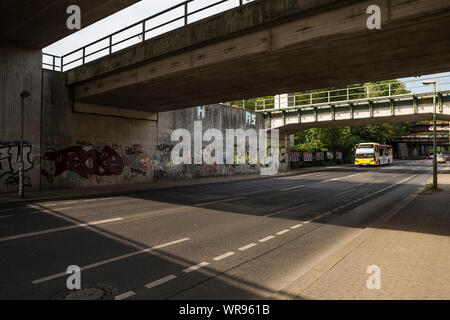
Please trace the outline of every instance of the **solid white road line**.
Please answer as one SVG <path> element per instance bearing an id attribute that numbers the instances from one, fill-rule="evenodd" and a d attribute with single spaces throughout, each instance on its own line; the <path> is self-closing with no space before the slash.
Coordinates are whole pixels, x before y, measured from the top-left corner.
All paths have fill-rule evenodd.
<path id="1" fill-rule="evenodd" d="M 303 185 L 298 185 L 300 186 L 296 186 L 288 188 L 282 189 L 281 192 L 283 192 L 291 190 L 306 187 Z"/>
<path id="2" fill-rule="evenodd" d="M 177 276 L 172 274 L 170 275 L 165 277 L 158 280 L 152 282 L 144 286 L 150 289 L 154 287 L 155 287 L 172 280 L 177 278 Z"/>
<path id="3" fill-rule="evenodd" d="M 256 243 L 253 243 L 246 245 L 238 249 L 240 251 L 244 251 L 253 247 L 257 245 Z"/>
<path id="4" fill-rule="evenodd" d="M 304 224 L 299 224 L 292 226 L 291 229 L 296 229 L 302 226 Z"/>
<path id="5" fill-rule="evenodd" d="M 121 260 L 126 259 L 131 257 L 163 248 L 176 244 L 186 241 L 190 240 L 190 238 L 184 238 L 178 240 L 159 245 L 141 250 L 136 251 L 126 254 L 112 258 L 104 260 L 84 266 L 80 268 L 82 271 L 90 269 Z M 42 278 L 32 281 L 33 284 L 37 284 L 58 278 L 60 277 L 67 276 L 66 272 L 59 273 Z"/>
<path id="6" fill-rule="evenodd" d="M 218 261 L 222 260 L 231 256 L 235 254 L 235 252 L 230 252 L 226 253 L 222 255 L 216 257 L 212 260 Z"/>
<path id="7" fill-rule="evenodd" d="M 184 273 L 189 273 L 197 270 L 210 264 L 207 262 L 202 262 L 198 264 L 190 267 L 183 270 Z"/>
<path id="8" fill-rule="evenodd" d="M 272 239 L 276 237 L 275 236 L 271 236 L 273 235 L 269 236 L 259 240 L 259 242 L 263 243 Z"/>
<path id="9" fill-rule="evenodd" d="M 203 203 L 195 204 L 194 206 L 200 207 L 212 204 L 214 204 L 226 202 L 237 200 L 240 200 L 248 198 L 246 197 L 234 197 L 236 198 L 231 198 L 220 200 L 214 201 Z"/>
<path id="10" fill-rule="evenodd" d="M 132 291 L 127 291 L 129 292 L 126 292 L 116 296 L 115 299 L 116 300 L 123 300 L 135 295 L 136 293 Z"/>
<path id="11" fill-rule="evenodd" d="M 120 221 L 125 219 L 120 217 L 118 218 L 108 219 L 106 220 L 96 221 L 88 223 L 78 224 L 62 227 L 50 229 L 34 232 L 16 235 L 2 238 L 0 238 L 0 242 L 3 242 L 18 239 L 35 236 L 47 234 L 57 232 L 69 230 L 79 228 L 90 226 L 93 226 L 103 224 Z"/>
<path id="12" fill-rule="evenodd" d="M 282 235 L 290 231 L 291 230 L 286 229 L 284 230 L 283 230 L 279 232 L 276 233 L 276 235 Z"/>
<path id="13" fill-rule="evenodd" d="M 4 215 L 0 216 L 0 218 L 6 218 L 14 216 L 12 215 Z"/>
<path id="14" fill-rule="evenodd" d="M 300 208 L 306 206 L 306 204 L 303 204 L 296 206 L 279 211 L 274 213 L 269 213 L 271 214 L 264 215 L 264 217 L 270 217 L 284 213 L 292 210 Z"/>

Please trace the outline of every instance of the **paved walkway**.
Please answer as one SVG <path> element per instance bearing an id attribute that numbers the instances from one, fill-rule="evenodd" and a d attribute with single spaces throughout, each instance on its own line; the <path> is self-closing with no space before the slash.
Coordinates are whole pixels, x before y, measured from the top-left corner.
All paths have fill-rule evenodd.
<path id="1" fill-rule="evenodd" d="M 19 199 L 17 193 L 0 193 L 0 204 L 7 204 L 24 202 L 51 199 L 90 196 L 96 196 L 117 194 L 143 192 L 154 189 L 158 189 L 183 186 L 233 181 L 266 178 L 256 174 L 251 174 L 247 175 L 225 176 L 205 177 L 181 180 L 165 180 L 148 183 L 117 185 L 109 185 L 78 188 L 35 191 L 25 191 L 25 199 Z M 314 167 L 306 168 L 284 172 L 280 172 L 275 176 L 286 176 L 312 172 L 341 167 L 352 166 L 353 165 L 339 165 L 328 167 Z M 274 177 L 270 175 L 268 178 Z"/>
<path id="2" fill-rule="evenodd" d="M 439 175 L 439 186 L 442 191 L 431 193 L 420 193 L 411 202 L 376 226 L 365 230 L 360 236 L 338 252 L 323 261 L 298 281 L 297 290 L 300 299 L 450 299 L 450 171 L 448 170 Z M 367 267 L 375 264 L 381 271 L 381 289 L 368 290 L 367 281 L 371 274 L 366 273 Z"/>

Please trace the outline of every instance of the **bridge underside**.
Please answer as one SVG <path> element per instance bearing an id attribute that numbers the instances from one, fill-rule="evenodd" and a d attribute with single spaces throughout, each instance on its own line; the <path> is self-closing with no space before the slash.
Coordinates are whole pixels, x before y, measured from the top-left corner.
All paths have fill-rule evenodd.
<path id="1" fill-rule="evenodd" d="M 400 98 L 379 100 L 373 99 L 371 102 L 365 101 L 357 103 L 340 105 L 324 105 L 315 107 L 283 110 L 267 113 L 266 118 L 266 126 L 279 129 L 281 134 L 287 135 L 312 128 L 320 128 L 334 126 L 356 126 L 370 124 L 377 124 L 399 122 L 413 122 L 433 119 L 433 112 L 434 108 L 432 100 L 429 96 L 414 96 L 413 95 Z M 437 100 L 437 120 L 450 121 L 450 93 L 441 94 Z"/>
<path id="2" fill-rule="evenodd" d="M 126 67 L 123 63 L 131 53 L 144 52 L 149 44 L 132 48 L 68 72 L 68 81 L 74 88 L 74 97 L 77 102 L 97 104 L 152 111 L 161 111 L 279 93 L 347 85 L 357 83 L 448 71 L 450 67 L 450 33 L 442 31 L 450 29 L 450 4 L 440 1 L 418 0 L 413 2 L 394 0 L 390 1 L 374 1 L 344 2 L 345 6 L 320 13 L 314 12 L 290 22 L 267 26 L 263 29 L 236 35 L 232 38 L 191 48 L 185 52 L 179 51 L 168 56 L 161 56 L 136 65 Z M 366 25 L 366 10 L 368 6 L 377 2 L 381 5 L 383 21 L 381 30 L 367 30 Z M 201 24 L 189 26 L 203 31 Z M 120 69 L 114 70 L 113 65 L 121 65 Z M 213 31 L 213 21 L 209 25 Z M 102 75 L 103 69 L 109 71 Z"/>
<path id="3" fill-rule="evenodd" d="M 82 20 L 82 27 L 85 27 L 118 11 L 126 7 L 139 1 L 140 0 L 79 0 L 63 1 L 35 0 L 31 1 L 27 0 L 16 0 L 12 1 L 2 0 L 0 3 L 0 37 L 12 42 L 21 47 L 26 48 L 40 49 L 49 45 L 76 31 L 77 30 L 69 30 L 66 25 L 66 21 L 69 16 L 66 12 L 67 8 L 71 5 L 77 5 L 81 8 Z"/>

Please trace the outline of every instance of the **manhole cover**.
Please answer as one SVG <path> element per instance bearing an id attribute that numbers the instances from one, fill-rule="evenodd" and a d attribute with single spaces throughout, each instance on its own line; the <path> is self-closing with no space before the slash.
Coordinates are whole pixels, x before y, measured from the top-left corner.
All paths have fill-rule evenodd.
<path id="1" fill-rule="evenodd" d="M 54 300 L 104 300 L 113 299 L 115 295 L 115 290 L 110 286 L 102 284 L 97 285 L 93 285 L 87 286 L 79 290 L 66 290 L 57 294 L 50 299 Z"/>

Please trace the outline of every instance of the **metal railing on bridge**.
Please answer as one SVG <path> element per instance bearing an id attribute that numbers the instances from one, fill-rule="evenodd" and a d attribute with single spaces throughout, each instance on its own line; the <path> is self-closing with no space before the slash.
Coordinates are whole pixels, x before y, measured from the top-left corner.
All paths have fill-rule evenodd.
<path id="1" fill-rule="evenodd" d="M 257 1 L 265 1 L 263 0 L 219 0 L 211 3 L 211 0 L 187 0 L 180 3 L 115 32 L 62 56 L 53 55 L 48 53 L 43 53 L 43 68 L 61 72 L 66 70 L 71 69 L 129 47 L 145 41 L 165 33 L 209 17 L 222 12 Z M 214 9 L 214 13 L 209 15 L 205 12 L 210 9 Z M 205 13 L 203 17 L 199 18 L 194 16 Z M 169 17 L 164 21 L 164 15 L 168 15 Z M 228 5 L 221 8 L 221 4 Z M 156 22 L 156 26 L 151 24 Z M 163 22 L 159 22 L 158 20 L 163 20 Z M 167 28 L 162 30 L 165 26 Z"/>
<path id="2" fill-rule="evenodd" d="M 406 81 L 388 81 L 362 86 L 355 85 L 344 88 L 321 91 L 312 91 L 301 93 L 280 95 L 273 97 L 244 100 L 240 103 L 240 107 L 260 112 L 273 112 L 287 110 L 293 110 L 301 108 L 307 108 L 333 105 L 337 106 L 346 104 L 379 100 L 400 98 L 405 96 L 426 95 L 433 96 L 433 86 L 423 84 L 423 80 L 436 80 L 436 92 L 446 91 L 450 91 L 450 74 L 436 77 L 422 77 L 417 79 Z"/>

